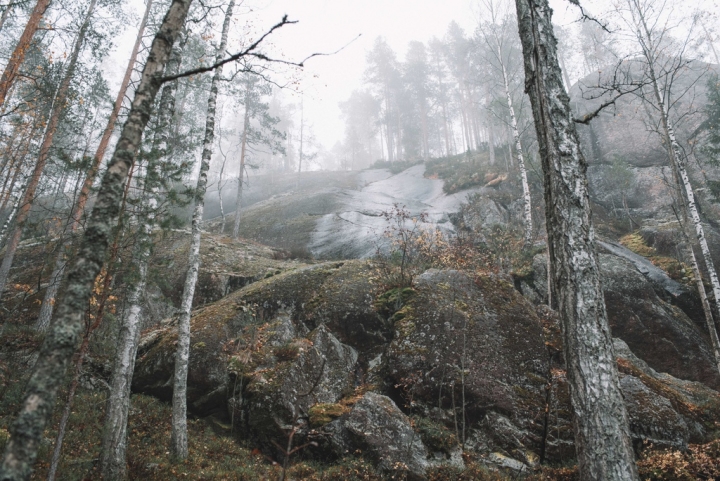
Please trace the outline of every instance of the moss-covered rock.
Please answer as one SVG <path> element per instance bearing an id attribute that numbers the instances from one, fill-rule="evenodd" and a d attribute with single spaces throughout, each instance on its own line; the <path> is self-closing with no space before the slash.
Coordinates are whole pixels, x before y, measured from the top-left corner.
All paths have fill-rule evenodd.
<path id="1" fill-rule="evenodd" d="M 378 283 L 373 263 L 365 261 L 329 262 L 293 269 L 253 283 L 193 313 L 188 399 L 191 409 L 198 414 L 220 413 L 255 444 L 279 457 L 275 444 L 284 445 L 291 431 L 298 446 L 313 441 L 320 446 L 303 448 L 303 456 L 316 458 L 343 457 L 360 450 L 385 468 L 403 460 L 386 461 L 380 447 L 385 435 L 374 423 L 376 407 L 388 404 L 375 399 L 362 421 L 370 424 L 351 435 L 347 420 L 360 415 L 357 406 L 360 400 L 386 394 L 393 406 L 414 417 L 401 436 L 425 441 L 404 443 L 425 468 L 436 463 L 457 464 L 460 452 L 453 444 L 483 455 L 503 456 L 530 465 L 543 461 L 569 461 L 574 455 L 570 399 L 562 358 L 562 340 L 556 315 L 544 306 L 535 306 L 517 290 L 512 278 L 495 275 L 475 275 L 453 270 L 430 270 L 417 277 L 412 288 L 385 291 Z M 675 446 L 708 439 L 720 417 L 718 393 L 702 385 L 655 372 L 626 347 L 618 351 L 623 388 L 630 413 L 634 440 Z M 176 328 L 170 321 L 143 335 L 133 388 L 170 399 Z M 637 303 L 651 303 L 654 294 L 623 265 L 609 287 Z M 377 442 L 368 440 L 366 433 L 377 433 Z M 670 329 L 668 336 L 680 336 Z"/>
<path id="2" fill-rule="evenodd" d="M 389 397 L 372 392 L 368 392 L 355 404 L 350 412 L 333 422 L 331 443 L 338 453 L 361 453 L 370 457 L 382 472 L 397 475 L 405 475 L 410 479 L 424 479 L 426 470 L 429 466 L 427 450 L 418 434 L 413 428 L 410 420 Z"/>

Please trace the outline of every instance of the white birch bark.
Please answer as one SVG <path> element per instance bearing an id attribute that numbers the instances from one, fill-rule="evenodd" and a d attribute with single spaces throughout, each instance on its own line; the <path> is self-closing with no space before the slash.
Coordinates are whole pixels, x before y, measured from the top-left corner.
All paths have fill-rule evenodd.
<path id="1" fill-rule="evenodd" d="M 676 137 L 673 125 L 670 119 L 668 110 L 661 92 L 655 66 L 655 56 L 656 46 L 652 31 L 649 27 L 641 9 L 637 3 L 631 0 L 627 2 L 637 30 L 638 39 L 647 63 L 649 78 L 659 113 L 662 127 L 666 142 L 668 155 L 684 191 L 687 211 L 690 219 L 693 224 L 696 236 L 710 280 L 716 304 L 717 314 L 720 315 L 720 283 L 710 251 L 696 204 L 694 192 L 687 170 L 686 161 Z"/>
<path id="2" fill-rule="evenodd" d="M 554 287 L 553 296 L 561 321 L 564 351 L 574 419 L 575 442 L 580 480 L 626 481 L 638 479 L 634 453 L 630 439 L 627 413 L 620 389 L 616 363 L 599 274 L 588 192 L 587 165 L 582 154 L 568 95 L 565 90 L 558 61 L 557 42 L 553 33 L 552 12 L 547 0 L 516 0 L 519 31 L 522 44 L 526 79 L 526 89 L 531 101 L 543 169 L 550 268 L 549 276 Z"/>
<path id="3" fill-rule="evenodd" d="M 191 0 L 173 0 L 153 41 L 126 121 L 121 132 L 114 152 L 104 176 L 77 255 L 73 260 L 69 270 L 66 293 L 59 304 L 55 318 L 42 344 L 31 376 L 26 386 L 21 410 L 10 428 L 11 437 L 5 448 L 0 469 L 0 479 L 7 481 L 29 480 L 47 421 L 51 417 L 58 389 L 79 342 L 84 317 L 96 278 L 102 267 L 108 247 L 110 234 L 118 219 L 125 183 L 139 147 L 143 131 L 150 117 L 153 103 L 161 84 L 160 80 L 175 40 L 187 16 Z"/>
<path id="4" fill-rule="evenodd" d="M 710 304 L 708 300 L 698 263 L 692 246 L 688 241 L 688 248 L 690 261 L 693 272 L 693 276 L 695 280 L 703 309 L 714 355 L 719 372 L 720 370 L 720 340 L 718 336 Z"/>
<path id="5" fill-rule="evenodd" d="M 26 187 L 26 180 L 23 180 L 20 188 L 15 191 L 11 194 L 13 201 L 12 208 L 5 221 L 0 232 L 0 247 L 4 245 L 6 239 L 13 221 L 19 209 L 22 197 Z"/>
<path id="6" fill-rule="evenodd" d="M 511 122 L 511 127 L 515 144 L 517 160 L 520 171 L 523 191 L 524 207 L 525 239 L 525 245 L 528 246 L 532 243 L 533 227 L 532 222 L 532 209 L 531 196 L 524 159 L 522 146 L 511 95 L 505 64 L 500 60 L 504 85 Z M 498 58 L 502 60 L 502 53 L 498 44 Z"/>
<path id="7" fill-rule="evenodd" d="M 174 99 L 178 83 L 176 79 L 164 86 L 158 108 L 158 122 L 145 177 L 144 210 L 139 216 L 139 224 L 133 256 L 133 265 L 134 271 L 130 277 L 129 293 L 126 302 L 129 307 L 123 312 L 120 329 L 119 344 L 116 352 L 106 409 L 101 448 L 100 469 L 104 479 L 124 479 L 126 475 L 127 430 L 130 402 L 130 392 L 142 320 L 142 301 L 147 281 L 148 264 L 152 253 L 152 232 L 156 222 L 156 213 L 159 202 L 157 194 L 159 170 L 160 164 L 172 156 L 169 146 L 170 125 L 174 114 Z M 177 74 L 181 62 L 182 46 L 176 45 L 167 64 L 165 76 Z"/>
<path id="8" fill-rule="evenodd" d="M 137 280 L 132 287 L 127 300 L 129 307 L 123 314 L 116 355 L 105 417 L 100 462 L 103 479 L 125 479 L 126 474 L 127 427 L 130 402 L 130 391 L 140 333 L 141 317 L 141 299 L 145 289 L 147 273 L 147 266 L 150 255 L 150 238 L 152 221 L 150 220 L 141 227 L 142 232 L 134 255 Z"/>
<path id="9" fill-rule="evenodd" d="M 178 341 L 175 362 L 173 391 L 172 434 L 171 446 L 174 457 L 179 460 L 185 459 L 188 454 L 187 411 L 187 380 L 189 357 L 191 308 L 198 276 L 200 260 L 201 225 L 204 211 L 204 198 L 207 185 L 207 175 L 214 145 L 216 103 L 218 92 L 218 85 L 221 79 L 222 66 L 215 70 L 212 80 L 208 102 L 205 133 L 200 169 L 196 190 L 196 196 L 192 222 L 192 237 L 189 255 L 189 266 L 185 282 L 178 322 Z M 225 15 L 220 44 L 216 53 L 216 62 L 222 60 L 226 48 L 229 29 L 235 0 L 230 0 Z"/>

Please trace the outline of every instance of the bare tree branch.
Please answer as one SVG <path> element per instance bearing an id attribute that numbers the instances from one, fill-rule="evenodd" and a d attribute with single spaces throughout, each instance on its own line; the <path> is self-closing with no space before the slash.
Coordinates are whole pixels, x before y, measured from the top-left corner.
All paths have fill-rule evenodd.
<path id="1" fill-rule="evenodd" d="M 256 51 L 263 41 L 276 30 L 286 25 L 298 23 L 298 21 L 292 21 L 285 15 L 282 20 L 273 26 L 253 43 L 243 50 L 232 55 L 210 66 L 197 68 L 162 78 L 161 83 L 170 81 L 184 77 L 209 72 L 228 63 L 237 61 L 246 57 L 253 57 L 260 60 L 272 63 L 279 63 L 299 67 L 303 67 L 305 62 L 311 58 L 321 56 L 327 56 L 337 54 L 361 36 L 360 34 L 352 40 L 334 52 L 324 53 L 320 52 L 311 54 L 300 62 L 296 62 L 273 58 Z"/>

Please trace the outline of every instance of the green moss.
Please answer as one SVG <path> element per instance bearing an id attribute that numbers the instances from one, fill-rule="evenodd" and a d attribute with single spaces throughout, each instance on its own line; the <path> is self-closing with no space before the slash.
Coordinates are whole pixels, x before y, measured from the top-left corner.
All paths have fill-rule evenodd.
<path id="1" fill-rule="evenodd" d="M 690 284 L 692 283 L 692 272 L 689 266 L 671 257 L 659 255 L 656 249 L 647 245 L 645 241 L 638 231 L 627 235 L 620 238 L 620 243 L 635 253 L 647 258 L 652 264 L 666 272 L 672 279 Z"/>
<path id="2" fill-rule="evenodd" d="M 410 287 L 399 287 L 388 290 L 376 298 L 374 305 L 376 310 L 383 316 L 389 317 L 401 310 L 404 305 L 415 295 L 415 290 Z"/>
<path id="3" fill-rule="evenodd" d="M 308 411 L 310 424 L 313 427 L 319 427 L 326 424 L 350 411 L 350 408 L 343 404 L 335 403 L 319 403 L 312 406 Z"/>
<path id="4" fill-rule="evenodd" d="M 445 426 L 439 423 L 425 417 L 416 416 L 412 418 L 414 428 L 417 431 L 426 447 L 432 452 L 438 451 L 448 453 L 454 448 L 458 446 L 458 443 L 455 434 Z"/>
<path id="5" fill-rule="evenodd" d="M 442 158 L 434 159 L 426 162 L 425 176 L 432 178 L 439 178 L 444 180 L 444 184 L 443 189 L 446 193 L 451 194 L 475 186 L 484 185 L 488 182 L 486 175 L 491 173 L 486 153 L 475 152 L 469 157 L 465 154 Z"/>

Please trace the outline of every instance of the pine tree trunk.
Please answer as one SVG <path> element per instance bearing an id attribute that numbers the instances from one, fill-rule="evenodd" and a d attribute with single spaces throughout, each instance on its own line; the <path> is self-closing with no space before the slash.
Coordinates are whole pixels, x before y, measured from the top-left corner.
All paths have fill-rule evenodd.
<path id="1" fill-rule="evenodd" d="M 445 103 L 443 100 L 442 107 L 442 111 L 444 126 L 444 132 L 446 152 L 446 156 L 449 157 L 451 156 L 450 135 L 450 131 L 448 123 L 448 117 Z"/>
<path id="2" fill-rule="evenodd" d="M 141 22 L 133 49 L 113 108 L 93 159 L 93 163 L 88 171 L 73 211 L 68 235 L 62 246 L 58 251 L 53 271 L 50 277 L 50 283 L 45 293 L 36 325 L 36 329 L 42 331 L 46 330 L 52 318 L 56 296 L 63 278 L 68 256 L 72 247 L 73 237 L 79 227 L 90 193 L 106 151 L 128 88 L 152 5 L 154 0 L 148 0 L 145 12 Z"/>
<path id="3" fill-rule="evenodd" d="M 54 100 L 52 110 L 40 149 L 37 162 L 22 199 L 20 208 L 17 215 L 15 227 L 9 239 L 5 255 L 0 266 L 0 294 L 4 291 L 17 248 L 20 242 L 26 221 L 28 217 L 33 203 L 36 190 L 48 159 L 54 136 L 57 130 L 60 118 L 64 110 L 68 91 L 76 68 L 78 57 L 81 52 L 88 26 L 96 4 L 96 0 L 91 0 L 81 27 L 76 38 L 66 70 Z"/>
<path id="4" fill-rule="evenodd" d="M 0 111 L 4 110 L 4 103 L 7 97 L 8 93 L 18 74 L 32 40 L 48 7 L 52 0 L 38 0 L 30 16 L 23 32 L 10 58 L 0 79 Z"/>
<path id="5" fill-rule="evenodd" d="M 150 117 L 152 106 L 160 86 L 160 79 L 174 42 L 185 21 L 191 0 L 173 0 L 154 40 L 126 121 L 100 187 L 94 207 L 83 236 L 83 241 L 69 271 L 66 293 L 58 307 L 57 314 L 45 338 L 29 381 L 26 387 L 22 409 L 10 428 L 11 437 L 6 446 L 0 470 L 0 479 L 7 481 L 27 480 L 31 473 L 45 426 L 52 413 L 58 388 L 79 341 L 82 328 L 82 322 L 91 294 L 94 281 L 104 262 L 110 234 L 118 218 L 124 184 L 140 144 L 143 131 Z"/>
<path id="6" fill-rule="evenodd" d="M 521 179 L 523 190 L 524 204 L 525 244 L 526 247 L 531 245 L 533 233 L 532 216 L 531 193 L 530 192 L 520 136 L 518 128 L 506 71 L 504 63 L 501 63 L 504 85 L 511 121 L 511 127 L 515 144 L 517 160 L 521 175 Z M 498 56 L 502 59 L 502 54 L 498 45 Z"/>
<path id="7" fill-rule="evenodd" d="M 173 392 L 172 435 L 171 445 L 173 456 L 178 460 L 184 460 L 188 454 L 187 415 L 187 381 L 190 341 L 190 323 L 192 304 L 199 270 L 200 258 L 201 227 L 204 209 L 204 199 L 207 183 L 207 174 L 214 144 L 216 103 L 222 72 L 221 66 L 215 70 L 212 80 L 208 102 L 204 141 L 199 175 L 196 190 L 195 206 L 192 221 L 192 237 L 187 272 L 178 321 L 178 340 L 175 361 Z M 235 0 L 230 0 L 225 15 L 220 43 L 216 55 L 216 61 L 221 60 L 224 54 Z"/>
<path id="8" fill-rule="evenodd" d="M 304 98 L 301 98 L 301 120 L 300 127 L 299 152 L 299 156 L 298 173 L 302 172 L 303 150 L 304 128 Z"/>
<path id="9" fill-rule="evenodd" d="M 527 93 L 531 101 L 544 174 L 546 219 L 551 267 L 549 275 L 555 287 L 554 294 L 561 321 L 565 358 L 574 417 L 575 443 L 581 480 L 625 481 L 638 479 L 628 425 L 628 417 L 619 386 L 617 368 L 599 275 L 589 201 L 585 160 L 580 150 L 579 140 L 559 66 L 551 18 L 552 12 L 546 0 L 516 0 L 518 22 L 523 51 Z"/>
<path id="10" fill-rule="evenodd" d="M 429 151 L 428 132 L 427 109 L 425 99 L 423 98 L 420 103 L 422 136 L 423 150 L 423 160 L 429 160 Z"/>
<path id="11" fill-rule="evenodd" d="M 246 94 L 245 103 L 245 109 L 243 131 L 241 142 L 241 152 L 238 179 L 238 187 L 236 199 L 236 207 L 234 219 L 233 234 L 234 239 L 239 239 L 243 186 L 247 140 L 248 129 L 250 128 L 249 120 L 250 122 L 248 103 L 250 101 L 248 93 Z"/>
<path id="12" fill-rule="evenodd" d="M 495 157 L 494 142 L 495 144 L 494 131 L 492 125 L 489 118 L 489 113 L 486 122 L 486 128 L 488 136 L 488 145 L 489 161 L 490 165 L 494 165 L 496 161 Z M 491 102 L 489 92 L 488 92 L 485 109 L 486 107 L 487 112 L 490 112 Z"/>

